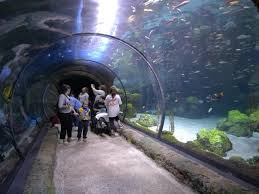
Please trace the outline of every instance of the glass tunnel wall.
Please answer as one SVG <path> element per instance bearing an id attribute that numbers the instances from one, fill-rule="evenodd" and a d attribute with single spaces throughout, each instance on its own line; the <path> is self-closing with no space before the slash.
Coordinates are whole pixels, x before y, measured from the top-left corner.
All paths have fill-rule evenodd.
<path id="1" fill-rule="evenodd" d="M 153 125 L 153 133 L 157 133 L 160 125 L 161 117 L 161 94 L 158 81 L 147 63 L 141 55 L 126 45 L 110 37 L 100 36 L 93 34 L 82 34 L 73 36 L 60 40 L 36 57 L 32 63 L 25 67 L 16 83 L 13 94 L 12 105 L 12 119 L 16 121 L 15 124 L 18 125 L 18 121 L 23 121 L 18 126 L 13 128 L 18 132 L 20 131 L 25 132 L 26 128 L 21 129 L 21 126 L 25 125 L 27 118 L 38 118 L 40 121 L 44 116 L 44 106 L 48 105 L 42 103 L 42 98 L 46 85 L 51 83 L 55 77 L 50 76 L 67 67 L 71 68 L 75 63 L 66 64 L 67 61 L 85 61 L 86 64 L 91 64 L 95 66 L 93 70 L 96 71 L 104 66 L 109 71 L 113 72 L 115 80 L 110 84 L 117 86 L 124 102 L 122 109 L 128 122 L 132 122 L 137 125 L 142 122 L 146 122 L 147 118 L 139 114 L 143 113 L 147 110 L 152 110 L 155 115 L 152 119 Z M 22 98 L 31 103 L 27 108 L 25 103 L 21 104 Z M 54 99 L 44 103 L 54 104 Z M 39 96 L 32 95 L 36 92 Z M 147 94 L 150 97 L 146 99 Z M 128 102 L 126 105 L 126 96 Z"/>
<path id="2" fill-rule="evenodd" d="M 80 36 L 58 39 L 76 33 L 86 32 L 108 34 L 119 38 L 131 44 L 143 53 L 152 64 L 160 79 L 164 90 L 166 106 L 166 115 L 162 136 L 163 140 L 227 166 L 257 180 L 259 172 L 255 170 L 259 160 L 259 79 L 259 16 L 256 8 L 251 1 L 200 0 L 180 1 L 182 0 L 112 1 L 89 1 L 85 0 L 71 1 L 62 0 L 62 6 L 57 5 L 54 1 L 42 2 L 38 7 L 30 1 L 18 6 L 9 1 L 0 1 L 0 84 L 1 93 L 0 104 L 1 135 L 0 139 L 1 149 L 1 168 L 5 168 L 5 158 L 11 154 L 12 140 L 22 141 L 34 129 L 35 121 L 39 121 L 47 115 L 54 114 L 52 109 L 57 95 L 57 88 L 53 83 L 58 81 L 62 73 L 73 75 L 66 69 L 73 68 L 73 72 L 88 72 L 84 76 L 89 76 L 96 66 L 97 73 L 90 79 L 98 80 L 100 84 L 105 82 L 101 72 L 111 73 L 109 84 L 113 84 L 122 90 L 122 83 L 127 94 L 128 104 L 126 113 L 126 121 L 150 133 L 156 133 L 161 119 L 159 87 L 156 78 L 146 62 L 138 53 L 120 42 L 109 38 L 92 36 Z M 32 59 L 40 51 L 48 48 L 37 57 Z M 5 124 L 12 119 L 12 127 Z M 125 97 L 123 91 L 120 96 Z M 124 102 L 122 109 L 126 108 Z"/>

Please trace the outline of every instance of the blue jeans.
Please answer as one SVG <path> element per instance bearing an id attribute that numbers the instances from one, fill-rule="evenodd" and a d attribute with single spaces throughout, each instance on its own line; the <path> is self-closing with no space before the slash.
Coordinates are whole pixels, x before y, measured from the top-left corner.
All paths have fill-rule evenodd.
<path id="1" fill-rule="evenodd" d="M 72 117 L 74 126 L 77 127 L 79 126 L 79 120 L 78 116 L 73 115 Z"/>
<path id="2" fill-rule="evenodd" d="M 89 120 L 82 120 L 84 121 L 79 121 L 78 130 L 78 135 L 77 136 L 79 140 L 81 137 L 82 131 L 83 129 L 83 137 L 84 139 L 87 138 L 88 127 L 89 125 Z"/>

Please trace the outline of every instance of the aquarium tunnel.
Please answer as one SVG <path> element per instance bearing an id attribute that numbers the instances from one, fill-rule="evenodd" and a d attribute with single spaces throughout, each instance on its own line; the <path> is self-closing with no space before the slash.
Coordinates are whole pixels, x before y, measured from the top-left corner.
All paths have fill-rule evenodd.
<path id="1" fill-rule="evenodd" d="M 122 113 L 121 120 L 123 124 L 186 154 L 208 164 L 256 187 L 259 182 L 259 24 L 258 1 L 238 0 L 134 0 L 125 1 L 121 0 L 42 0 L 0 0 L 0 170 L 0 188 L 7 188 L 15 178 L 17 171 L 34 143 L 45 134 L 39 136 L 50 124 L 51 120 L 57 113 L 57 104 L 62 84 L 70 85 L 75 96 L 81 92 L 81 88 L 88 87 L 90 102 L 94 102 L 94 95 L 91 89 L 91 83 L 96 86 L 105 85 L 107 89 L 115 85 L 122 100 L 120 108 Z"/>

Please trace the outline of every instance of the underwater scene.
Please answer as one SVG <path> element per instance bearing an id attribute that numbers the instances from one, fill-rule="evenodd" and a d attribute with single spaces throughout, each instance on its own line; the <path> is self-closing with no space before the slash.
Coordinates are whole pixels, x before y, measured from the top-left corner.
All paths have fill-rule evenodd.
<path id="1" fill-rule="evenodd" d="M 129 31 L 124 34 L 123 38 L 133 43 L 153 60 L 153 64 L 159 75 L 165 91 L 166 107 L 166 116 L 163 131 L 163 137 L 170 140 L 183 142 L 214 153 L 225 158 L 246 161 L 252 164 L 259 159 L 259 26 L 259 16 L 256 9 L 250 1 L 214 1 L 199 0 L 195 1 L 182 1 L 174 4 L 170 1 L 148 1 L 139 7 L 133 7 L 133 12 L 127 20 L 135 31 Z M 129 111 L 128 116 L 130 121 L 153 132 L 157 130 L 157 119 L 156 110 L 149 109 L 147 104 L 141 104 L 142 111 L 138 110 L 139 105 L 135 103 L 136 98 L 143 98 L 137 94 L 129 95 Z M 144 93 L 145 99 L 150 97 L 148 93 Z M 122 58 L 130 63 L 131 59 L 130 59 Z"/>
<path id="2" fill-rule="evenodd" d="M 16 1 L 0 0 L 0 123 L 1 127 L 0 146 L 1 177 L 9 173 L 5 168 L 12 168 L 9 158 L 16 152 L 21 156 L 39 131 L 38 127 L 56 113 L 54 113 L 60 80 L 76 75 L 84 76 L 98 85 L 104 84 L 108 86 L 115 85 L 119 90 L 123 103 L 121 107 L 124 115 L 124 122 L 149 134 L 157 136 L 168 143 L 192 150 L 201 155 L 207 155 L 211 158 L 229 163 L 236 168 L 242 168 L 258 175 L 259 157 L 259 13 L 253 1 L 243 0 L 157 0 L 117 1 L 78 0 L 73 2 L 64 0 L 56 1 L 27 1 L 18 6 Z M 94 17 L 91 10 L 98 5 Z M 11 164 L 18 162 L 16 157 Z"/>

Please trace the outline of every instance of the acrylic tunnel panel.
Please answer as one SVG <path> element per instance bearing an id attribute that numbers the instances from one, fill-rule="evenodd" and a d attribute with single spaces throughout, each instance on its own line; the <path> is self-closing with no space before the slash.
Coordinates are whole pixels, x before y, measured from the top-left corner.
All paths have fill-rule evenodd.
<path id="1" fill-rule="evenodd" d="M 81 61 L 85 65 L 90 64 L 95 66 L 92 71 L 92 75 L 101 68 L 105 68 L 114 75 L 113 85 L 117 87 L 122 98 L 123 103 L 121 108 L 127 121 L 134 125 L 139 127 L 147 131 L 151 130 L 152 133 L 156 133 L 160 125 L 161 117 L 161 94 L 157 79 L 150 66 L 142 55 L 126 44 L 111 37 L 93 34 L 82 34 L 73 36 L 59 40 L 34 59 L 32 63 L 25 67 L 18 80 L 14 91 L 12 103 L 12 119 L 15 120 L 14 127 L 17 134 L 23 133 L 30 123 L 27 120 L 35 119 L 40 120 L 44 118 L 44 110 L 42 101 L 46 85 L 50 84 L 55 78 L 55 73 L 65 68 L 72 68 L 77 65 L 77 61 Z"/>
<path id="2" fill-rule="evenodd" d="M 128 23 L 135 31 L 129 30 L 124 33 L 123 39 L 133 43 L 143 50 L 146 55 L 151 59 L 164 87 L 166 103 L 166 117 L 163 131 L 163 138 L 174 144 L 182 145 L 188 149 L 195 148 L 205 155 L 213 154 L 221 158 L 230 159 L 231 165 L 233 160 L 254 166 L 259 160 L 259 85 L 259 16 L 257 10 L 252 1 L 241 0 L 237 1 L 211 0 L 171 1 L 154 1 L 150 0 L 136 7 L 136 11 L 129 15 Z M 138 11 L 142 5 L 144 11 Z"/>

